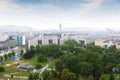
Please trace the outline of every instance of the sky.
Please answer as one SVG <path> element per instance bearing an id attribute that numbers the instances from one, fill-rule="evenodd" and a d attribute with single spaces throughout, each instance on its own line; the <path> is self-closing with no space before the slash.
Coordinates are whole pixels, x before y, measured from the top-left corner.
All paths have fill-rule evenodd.
<path id="1" fill-rule="evenodd" d="M 72 28 L 81 28 L 98 29 L 104 29 L 108 28 L 115 29 L 120 29 L 120 0 L 0 0 L 0 26 L 7 25 L 26 26 L 30 26 L 34 28 L 42 30 L 59 29 L 59 24 L 61 24 L 63 29 Z"/>

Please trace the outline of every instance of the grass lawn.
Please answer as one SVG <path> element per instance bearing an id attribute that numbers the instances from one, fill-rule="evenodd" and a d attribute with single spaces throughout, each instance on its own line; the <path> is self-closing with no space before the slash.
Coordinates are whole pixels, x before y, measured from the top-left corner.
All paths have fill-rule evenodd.
<path id="1" fill-rule="evenodd" d="M 32 58 L 27 60 L 24 59 L 19 62 L 24 63 L 28 63 L 32 65 L 36 66 L 37 62 L 38 64 L 37 60 L 37 56 L 36 56 Z M 48 63 L 40 63 L 43 67 Z M 49 62 L 49 59 L 48 60 Z"/>
<path id="2" fill-rule="evenodd" d="M 20 76 L 24 76 L 28 77 L 30 74 L 31 73 L 23 70 L 18 69 L 17 66 L 18 65 L 14 65 L 14 61 L 10 60 L 9 60 L 7 61 L 6 61 L 2 64 L 0 66 L 6 67 L 5 66 L 6 64 L 10 64 L 11 66 L 9 68 L 5 68 L 5 72 L 0 73 L 0 80 L 1 78 L 5 79 L 7 78 L 3 78 L 2 75 L 5 74 L 16 73 L 16 72 L 18 73 L 13 75 Z M 19 61 L 19 64 L 24 64 L 29 63 L 27 64 L 34 65 L 35 66 L 38 62 L 37 61 L 37 57 L 32 57 L 34 58 L 26 60 L 24 59 Z M 40 63 L 43 67 L 49 62 L 49 58 L 47 63 Z M 25 80 L 23 79 L 9 79 L 12 80 Z"/>
<path id="3" fill-rule="evenodd" d="M 27 80 L 29 79 L 25 79 L 13 78 L 9 78 L 1 77 L 0 80 L 9 80 L 7 79 L 12 80 Z"/>
<path id="4" fill-rule="evenodd" d="M 6 68 L 5 69 L 5 72 L 0 73 L 0 75 L 12 73 L 18 73 L 13 75 L 20 76 L 29 76 L 30 72 L 25 71 L 21 70 L 18 69 L 16 65 L 15 66 L 13 61 L 7 61 L 4 63 L 0 65 Z M 10 64 L 12 65 L 8 68 L 5 67 L 5 66 L 6 64 Z M 21 64 L 21 63 L 20 62 L 20 64 Z M 0 78 L 1 78 L 1 77 L 0 76 Z"/>

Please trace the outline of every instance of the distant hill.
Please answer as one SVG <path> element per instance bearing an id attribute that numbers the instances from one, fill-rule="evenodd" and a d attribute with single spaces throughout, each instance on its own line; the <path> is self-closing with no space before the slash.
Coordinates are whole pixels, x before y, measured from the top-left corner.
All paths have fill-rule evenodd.
<path id="1" fill-rule="evenodd" d="M 36 30 L 32 28 L 27 26 L 17 26 L 11 25 L 7 25 L 5 26 L 0 26 L 0 32 L 21 32 L 28 31 L 33 30 L 31 31 Z"/>

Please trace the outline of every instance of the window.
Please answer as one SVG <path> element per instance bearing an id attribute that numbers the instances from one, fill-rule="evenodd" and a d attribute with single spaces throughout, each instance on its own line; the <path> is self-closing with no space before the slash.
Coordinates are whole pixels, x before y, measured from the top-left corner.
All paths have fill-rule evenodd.
<path id="1" fill-rule="evenodd" d="M 53 44 L 53 40 L 49 40 L 49 44 Z"/>
<path id="2" fill-rule="evenodd" d="M 38 45 L 42 45 L 42 40 L 38 40 Z"/>

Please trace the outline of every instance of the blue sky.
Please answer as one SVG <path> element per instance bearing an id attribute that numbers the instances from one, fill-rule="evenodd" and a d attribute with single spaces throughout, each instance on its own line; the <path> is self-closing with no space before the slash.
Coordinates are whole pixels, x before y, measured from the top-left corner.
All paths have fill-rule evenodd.
<path id="1" fill-rule="evenodd" d="M 64 28 L 71 28 L 75 27 L 79 28 L 82 27 L 86 27 L 98 29 L 111 28 L 119 28 L 120 24 L 119 22 L 120 20 L 120 0 L 0 0 L 0 25 L 12 25 L 25 26 L 29 26 L 40 29 L 44 30 L 49 29 L 58 29 L 58 25 L 61 24 L 62 24 Z"/>

